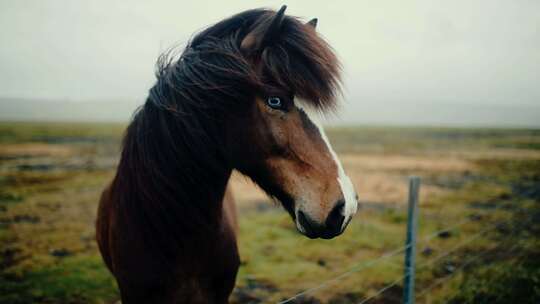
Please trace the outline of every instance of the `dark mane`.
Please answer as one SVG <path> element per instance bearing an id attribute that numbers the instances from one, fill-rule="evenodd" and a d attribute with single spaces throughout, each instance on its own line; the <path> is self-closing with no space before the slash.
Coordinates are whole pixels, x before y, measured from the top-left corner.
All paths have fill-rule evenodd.
<path id="1" fill-rule="evenodd" d="M 262 22 L 266 22 L 275 11 L 259 9 L 244 12 L 217 23 L 196 35 L 177 59 L 170 51 L 159 58 L 156 72 L 157 82 L 151 89 L 146 102 L 136 113 L 125 134 L 122 155 L 112 187 L 116 208 L 124 219 L 122 224 L 129 225 L 150 247 L 167 259 L 174 257 L 176 252 L 185 245 L 187 235 L 197 236 L 201 231 L 217 229 L 218 225 L 210 220 L 218 216 L 208 214 L 209 193 L 208 189 L 219 189 L 221 181 L 216 181 L 214 176 L 219 176 L 231 169 L 221 151 L 223 117 L 248 106 L 254 99 L 254 94 L 262 93 L 274 86 L 289 89 L 315 107 L 323 111 L 334 109 L 335 98 L 340 86 L 339 73 L 340 65 L 330 46 L 316 34 L 313 29 L 293 17 L 286 16 L 283 21 L 281 34 L 272 45 L 259 54 L 256 64 L 249 61 L 240 48 L 241 41 L 249 31 Z M 263 71 L 254 70 L 258 65 Z"/>
<path id="2" fill-rule="evenodd" d="M 259 65 L 263 68 L 263 79 L 259 79 L 257 71 L 253 70 L 253 65 L 245 57 L 240 49 L 240 43 L 247 33 L 259 24 L 266 22 L 275 12 L 271 10 L 256 9 L 246 11 L 219 22 L 196 35 L 188 44 L 177 61 L 171 55 L 175 52 L 166 52 L 159 58 L 156 74 L 158 81 L 150 93 L 150 99 L 161 104 L 167 104 L 176 101 L 183 103 L 190 102 L 201 105 L 201 100 L 206 106 L 217 99 L 219 103 L 225 97 L 234 102 L 251 101 L 251 96 L 242 96 L 248 92 L 263 91 L 265 87 L 275 85 L 290 89 L 299 97 L 323 111 L 335 108 L 335 98 L 340 88 L 340 65 L 332 49 L 313 29 L 294 17 L 286 16 L 281 26 L 281 35 L 261 53 Z M 169 96 L 161 95 L 164 86 L 177 92 L 180 100 L 170 100 Z M 211 105 L 219 107 L 220 103 Z"/>

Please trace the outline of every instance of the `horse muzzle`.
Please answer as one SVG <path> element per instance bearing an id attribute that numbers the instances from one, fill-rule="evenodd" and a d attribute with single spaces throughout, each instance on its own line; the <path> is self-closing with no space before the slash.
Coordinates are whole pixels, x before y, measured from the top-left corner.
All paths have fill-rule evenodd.
<path id="1" fill-rule="evenodd" d="M 345 216 L 344 213 L 345 202 L 341 200 L 335 204 L 335 205 L 324 221 L 318 221 L 309 216 L 309 214 L 300 209 L 297 210 L 296 215 L 296 227 L 300 232 L 309 238 L 314 239 L 316 238 L 331 239 L 339 235 L 344 231 L 352 216 Z"/>

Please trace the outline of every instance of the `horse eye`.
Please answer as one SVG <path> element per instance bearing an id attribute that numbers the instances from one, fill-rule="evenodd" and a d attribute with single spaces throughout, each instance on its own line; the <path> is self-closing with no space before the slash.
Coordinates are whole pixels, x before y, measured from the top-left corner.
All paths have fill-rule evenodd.
<path id="1" fill-rule="evenodd" d="M 282 109 L 283 105 L 281 100 L 280 98 L 275 96 L 270 96 L 272 97 L 268 97 L 266 103 L 267 101 L 267 105 L 274 109 Z"/>

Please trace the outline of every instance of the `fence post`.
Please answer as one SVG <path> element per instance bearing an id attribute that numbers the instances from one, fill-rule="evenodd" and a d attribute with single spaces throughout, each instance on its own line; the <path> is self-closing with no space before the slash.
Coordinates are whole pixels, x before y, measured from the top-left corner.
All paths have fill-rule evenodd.
<path id="1" fill-rule="evenodd" d="M 404 280 L 403 303 L 408 304 L 414 304 L 415 300 L 414 288 L 415 286 L 415 269 L 416 247 L 417 221 L 420 180 L 421 178 L 412 175 L 409 179 L 408 216 L 406 238 L 405 264 L 404 269 L 405 275 Z"/>

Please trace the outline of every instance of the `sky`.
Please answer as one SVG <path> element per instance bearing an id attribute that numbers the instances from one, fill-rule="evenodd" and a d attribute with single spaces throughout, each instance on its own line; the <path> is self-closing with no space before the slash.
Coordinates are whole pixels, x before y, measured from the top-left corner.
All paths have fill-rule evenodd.
<path id="1" fill-rule="evenodd" d="M 276 9 L 287 3 L 287 14 L 309 19 L 319 17 L 318 31 L 334 47 L 344 66 L 344 93 L 338 115 L 330 117 L 329 124 L 392 124 L 450 126 L 540 126 L 540 1 L 532 0 L 498 1 L 266 1 L 146 1 L 0 0 L 0 119 L 77 120 L 127 120 L 136 106 L 142 103 L 155 80 L 154 65 L 158 55 L 172 45 L 182 45 L 196 32 L 226 17 L 250 8 L 265 7 Z"/>

